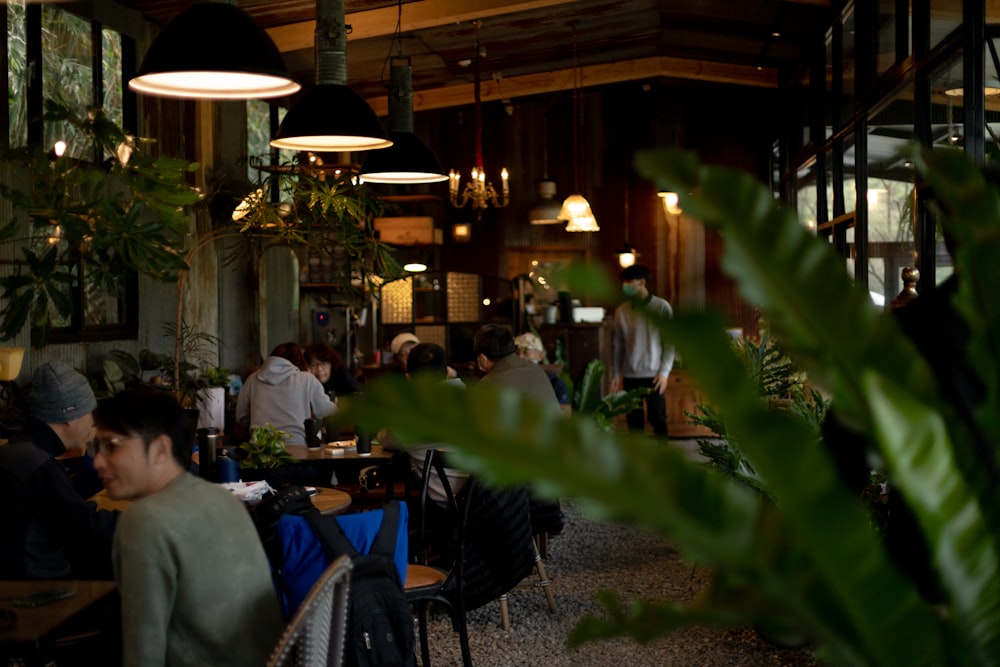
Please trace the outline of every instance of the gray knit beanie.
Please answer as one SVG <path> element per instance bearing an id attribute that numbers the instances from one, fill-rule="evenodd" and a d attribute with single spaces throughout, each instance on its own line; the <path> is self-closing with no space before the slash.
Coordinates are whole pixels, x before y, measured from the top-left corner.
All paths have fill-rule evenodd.
<path id="1" fill-rule="evenodd" d="M 45 423 L 65 423 L 79 418 L 91 413 L 97 406 L 96 398 L 86 378 L 73 368 L 60 361 L 51 361 L 43 364 L 36 370 L 32 382 L 29 397 L 31 416 Z"/>

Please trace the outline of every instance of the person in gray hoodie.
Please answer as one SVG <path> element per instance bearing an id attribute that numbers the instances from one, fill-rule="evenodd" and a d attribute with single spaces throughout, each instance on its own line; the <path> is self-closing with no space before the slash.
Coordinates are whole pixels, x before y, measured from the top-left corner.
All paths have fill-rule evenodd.
<path id="1" fill-rule="evenodd" d="M 304 423 L 307 418 L 321 419 L 336 412 L 336 405 L 325 392 L 321 383 L 307 369 L 305 358 L 299 346 L 293 342 L 277 345 L 260 369 L 248 377 L 238 396 L 236 408 L 236 420 L 239 425 L 252 428 L 266 424 L 270 424 L 287 433 L 286 444 L 306 444 Z"/>

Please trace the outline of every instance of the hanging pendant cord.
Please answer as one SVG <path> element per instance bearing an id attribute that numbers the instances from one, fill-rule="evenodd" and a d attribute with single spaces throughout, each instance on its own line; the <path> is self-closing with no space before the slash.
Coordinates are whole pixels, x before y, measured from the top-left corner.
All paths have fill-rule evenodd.
<path id="1" fill-rule="evenodd" d="M 474 23 L 476 32 L 475 43 L 474 72 L 475 130 L 475 167 L 481 171 L 483 170 L 482 137 L 481 83 L 480 64 L 480 56 L 481 50 L 479 34 L 481 22 L 477 20 Z"/>
<path id="2" fill-rule="evenodd" d="M 574 183 L 575 191 L 579 194 L 583 192 L 580 184 L 579 143 L 579 138 L 578 134 L 580 126 L 582 126 L 582 110 L 580 107 L 580 89 L 579 87 L 582 82 L 582 77 L 579 72 L 579 65 L 577 47 L 577 35 L 575 22 L 573 26 L 573 50 L 572 54 L 573 60 L 573 109 L 574 113 L 573 124 L 573 152 L 574 174 Z"/>

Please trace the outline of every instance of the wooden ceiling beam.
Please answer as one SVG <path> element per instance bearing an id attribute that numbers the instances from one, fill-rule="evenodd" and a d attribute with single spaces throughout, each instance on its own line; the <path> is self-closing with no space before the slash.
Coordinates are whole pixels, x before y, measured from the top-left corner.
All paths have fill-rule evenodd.
<path id="1" fill-rule="evenodd" d="M 580 87 L 596 86 L 635 80 L 663 77 L 776 89 L 778 85 L 778 72 L 774 69 L 668 57 L 652 57 L 618 62 L 581 67 Z M 493 80 L 481 81 L 481 97 L 484 102 L 574 89 L 575 69 L 565 69 Z M 428 90 L 414 91 L 413 104 L 415 111 L 445 108 L 471 104 L 474 98 L 473 83 Z M 387 116 L 387 96 L 381 96 L 367 100 L 379 116 Z"/>
<path id="2" fill-rule="evenodd" d="M 567 4 L 577 0 L 520 0 L 513 2 L 505 0 L 422 0 L 403 4 L 401 18 L 401 32 L 408 32 L 502 15 L 529 11 Z M 399 10 L 393 5 L 377 9 L 348 13 L 344 19 L 351 28 L 348 35 L 348 41 L 391 35 L 395 30 Z M 266 29 L 281 52 L 314 48 L 316 23 L 312 20 Z"/>

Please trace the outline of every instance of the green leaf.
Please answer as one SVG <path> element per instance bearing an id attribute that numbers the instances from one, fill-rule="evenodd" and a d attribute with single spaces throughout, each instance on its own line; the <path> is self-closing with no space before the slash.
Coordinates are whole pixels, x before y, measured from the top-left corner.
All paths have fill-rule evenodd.
<path id="1" fill-rule="evenodd" d="M 894 479 L 917 516 L 935 551 L 935 561 L 943 583 L 950 594 L 961 624 L 982 665 L 1000 655 L 1000 563 L 998 559 L 997 536 L 985 516 L 989 510 L 980 506 L 976 495 L 954 471 L 957 467 L 946 428 L 939 414 L 917 400 L 906 390 L 874 374 L 867 376 L 866 389 L 876 416 L 876 434 L 883 446 Z"/>

